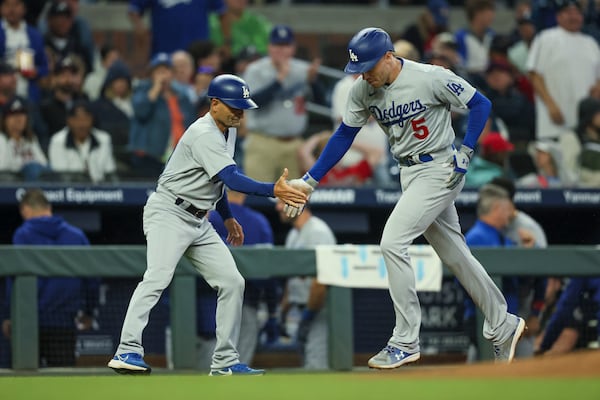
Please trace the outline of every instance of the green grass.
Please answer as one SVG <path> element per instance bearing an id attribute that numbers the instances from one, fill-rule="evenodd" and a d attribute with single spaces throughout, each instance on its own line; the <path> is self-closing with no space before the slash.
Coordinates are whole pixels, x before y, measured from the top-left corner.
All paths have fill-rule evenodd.
<path id="1" fill-rule="evenodd" d="M 88 400 L 180 400 L 217 400 L 221 399 L 260 400 L 276 399 L 281 400 L 332 400 L 336 399 L 387 400 L 445 400 L 449 399 L 474 400 L 509 400 L 516 399 L 569 400 L 600 400 L 600 379 L 474 379 L 424 378 L 412 379 L 407 375 L 366 372 L 361 373 L 286 374 L 274 373 L 258 377 L 210 377 L 202 375 L 103 376 L 10 376 L 0 377 L 0 400 L 67 400 L 71 399 Z"/>

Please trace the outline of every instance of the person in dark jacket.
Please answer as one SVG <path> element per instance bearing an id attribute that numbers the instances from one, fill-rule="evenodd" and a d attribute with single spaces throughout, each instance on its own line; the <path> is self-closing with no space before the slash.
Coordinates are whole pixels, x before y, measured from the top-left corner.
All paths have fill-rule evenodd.
<path id="1" fill-rule="evenodd" d="M 96 127 L 110 134 L 113 147 L 113 153 L 117 162 L 117 168 L 119 172 L 126 170 L 129 163 L 129 152 L 127 149 L 131 124 L 134 113 L 132 101 L 132 76 L 129 67 L 123 62 L 117 59 L 109 68 L 100 92 L 100 97 L 92 103 L 92 110 Z"/>
<path id="2" fill-rule="evenodd" d="M 67 277 L 61 278 L 38 278 L 39 343 L 40 367 L 75 366 L 75 344 L 77 330 L 87 330 L 93 326 L 92 311 L 98 298 L 98 282 L 94 279 L 83 279 Z M 69 224 L 61 217 L 53 215 L 52 208 L 42 190 L 30 188 L 20 199 L 20 212 L 25 222 L 14 232 L 13 245 L 89 245 L 88 239 L 80 229 Z M 10 337 L 10 320 L 4 320 L 2 326 L 4 335 Z M 10 299 L 11 285 L 10 280 L 7 284 L 7 299 Z"/>

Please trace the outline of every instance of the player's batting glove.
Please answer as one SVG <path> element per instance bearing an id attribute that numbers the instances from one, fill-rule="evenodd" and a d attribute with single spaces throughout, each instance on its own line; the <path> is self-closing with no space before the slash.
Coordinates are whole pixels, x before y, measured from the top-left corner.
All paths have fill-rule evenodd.
<path id="1" fill-rule="evenodd" d="M 454 170 L 446 181 L 446 187 L 451 190 L 458 186 L 464 177 L 467 172 L 469 166 L 470 160 L 473 154 L 473 150 L 467 146 L 461 145 L 459 151 L 455 153 L 454 158 Z"/>
<path id="2" fill-rule="evenodd" d="M 301 178 L 294 179 L 288 182 L 288 185 L 296 189 L 301 191 L 307 195 L 307 198 L 310 198 L 310 196 L 318 184 L 319 183 L 307 173 Z M 304 209 L 304 205 L 297 207 L 291 206 L 287 204 L 284 207 L 284 212 L 288 217 L 293 218 L 298 216 L 302 213 Z"/>

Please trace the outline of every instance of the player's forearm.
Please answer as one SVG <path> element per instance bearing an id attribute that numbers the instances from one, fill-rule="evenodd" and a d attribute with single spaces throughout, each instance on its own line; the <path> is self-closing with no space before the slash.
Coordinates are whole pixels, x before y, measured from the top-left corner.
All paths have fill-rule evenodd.
<path id="1" fill-rule="evenodd" d="M 330 139 L 313 167 L 309 171 L 308 173 L 314 180 L 319 181 L 322 177 L 326 175 L 329 170 L 335 166 L 348 150 L 351 146 L 356 135 L 359 131 L 361 127 L 350 127 L 342 123 L 338 128 Z"/>
<path id="2" fill-rule="evenodd" d="M 274 184 L 272 183 L 260 182 L 252 179 L 240 173 L 236 165 L 229 165 L 220 171 L 217 175 L 223 182 L 226 186 L 235 191 L 243 193 L 267 197 L 274 197 Z"/>
<path id="3" fill-rule="evenodd" d="M 473 150 L 483 130 L 488 119 L 491 108 L 491 101 L 477 91 L 475 94 L 467 104 L 470 111 L 469 113 L 467 127 L 465 137 L 462 144 Z"/>

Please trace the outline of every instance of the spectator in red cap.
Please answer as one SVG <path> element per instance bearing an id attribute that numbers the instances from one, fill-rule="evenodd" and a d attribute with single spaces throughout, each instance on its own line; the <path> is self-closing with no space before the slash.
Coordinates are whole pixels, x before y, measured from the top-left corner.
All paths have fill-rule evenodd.
<path id="1" fill-rule="evenodd" d="M 473 159 L 469 168 L 469 172 L 465 175 L 466 179 L 465 186 L 470 187 L 479 187 L 496 177 L 509 175 L 507 169 L 507 162 L 508 156 L 514 149 L 514 145 L 506 139 L 498 132 L 491 131 L 480 140 L 479 147 L 479 153 Z"/>

